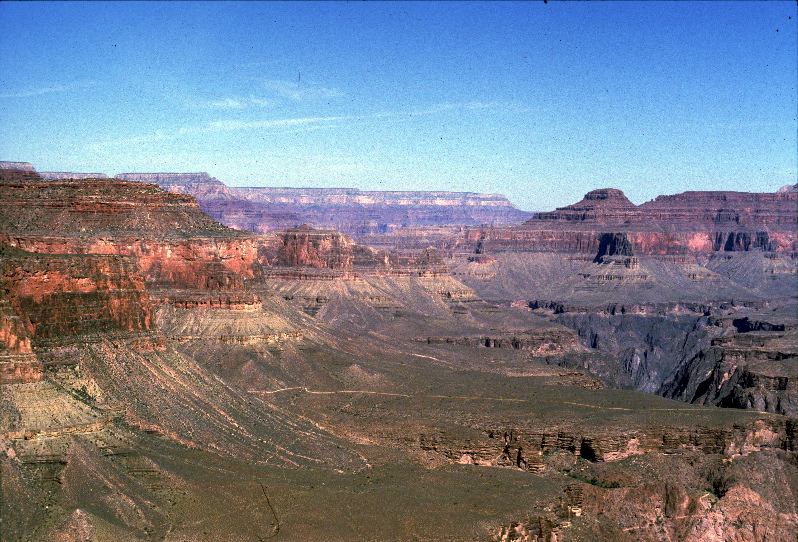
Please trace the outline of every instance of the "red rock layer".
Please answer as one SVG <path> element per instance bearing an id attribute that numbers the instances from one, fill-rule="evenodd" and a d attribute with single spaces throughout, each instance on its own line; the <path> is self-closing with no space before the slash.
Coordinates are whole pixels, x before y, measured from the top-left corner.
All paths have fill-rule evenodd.
<path id="1" fill-rule="evenodd" d="M 441 255 L 436 249 L 423 250 L 418 254 L 402 255 L 382 251 L 356 244 L 350 238 L 336 231 L 324 230 L 315 230 L 303 224 L 303 226 L 276 233 L 274 243 L 260 245 L 258 255 L 265 272 L 272 276 L 278 275 L 284 278 L 305 279 L 313 279 L 317 280 L 329 277 L 356 279 L 359 274 L 367 274 L 401 276 L 441 276 L 451 274 Z"/>
<path id="2" fill-rule="evenodd" d="M 28 335 L 34 339 L 103 331 L 138 331 L 151 329 L 150 305 L 143 279 L 133 259 L 107 255 L 53 255 L 31 254 L 23 257 L 3 258 L 0 262 L 0 279 L 9 303 L 19 317 Z"/>
<path id="3" fill-rule="evenodd" d="M 673 255 L 701 252 L 760 250 L 782 252 L 798 251 L 798 193 L 687 192 L 670 196 L 661 196 L 640 206 L 633 206 L 620 190 L 603 189 L 590 192 L 578 203 L 546 213 L 539 213 L 519 228 L 485 228 L 468 231 L 446 248 L 455 251 L 472 242 L 476 253 L 487 251 L 549 251 L 597 254 L 600 248 L 602 235 L 623 235 L 631 245 L 634 254 Z"/>
<path id="4" fill-rule="evenodd" d="M 708 191 L 704 192 L 692 191 L 674 195 L 663 195 L 643 204 L 639 208 L 642 220 L 662 222 L 688 228 L 697 223 L 705 223 L 712 224 L 717 228 L 727 227 L 733 229 L 743 226 L 754 228 L 769 228 L 783 226 L 794 229 L 798 220 L 798 192 L 756 193 Z"/>
<path id="5" fill-rule="evenodd" d="M 167 287 L 230 290 L 237 290 L 243 288 L 243 281 L 248 278 L 258 278 L 262 275 L 257 259 L 259 242 L 255 238 L 233 239 L 216 237 L 206 238 L 171 239 L 107 238 L 90 239 L 0 234 L 0 241 L 31 252 L 54 254 L 111 254 L 135 257 L 149 287 Z"/>
<path id="6" fill-rule="evenodd" d="M 150 301 L 134 258 L 106 255 L 54 255 L 29 253 L 6 246 L 0 246 L 0 384 L 33 382 L 41 380 L 43 367 L 32 349 L 32 341 L 57 339 L 62 337 L 112 331 L 134 332 L 150 330 L 152 321 Z"/>
<path id="7" fill-rule="evenodd" d="M 0 216 L 0 241 L 33 252 L 68 254 L 111 254 L 135 257 L 148 283 L 154 286 L 169 286 L 204 289 L 240 289 L 244 279 L 260 276 L 256 238 L 250 234 L 222 226 L 203 213 L 192 196 L 167 192 L 152 184 L 107 179 L 59 180 L 44 181 L 31 172 L 15 170 L 0 170 L 0 204 L 5 210 Z"/>

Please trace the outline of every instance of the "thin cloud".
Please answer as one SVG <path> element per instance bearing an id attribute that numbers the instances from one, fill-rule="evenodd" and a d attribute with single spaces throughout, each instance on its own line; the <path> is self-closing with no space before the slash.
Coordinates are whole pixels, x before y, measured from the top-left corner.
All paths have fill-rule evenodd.
<path id="1" fill-rule="evenodd" d="M 88 88 L 96 85 L 96 82 L 92 81 L 69 84 L 49 86 L 29 89 L 21 91 L 5 93 L 0 94 L 0 98 L 4 99 L 13 98 L 21 98 L 45 95 L 48 94 L 59 93 L 81 88 Z"/>
<path id="2" fill-rule="evenodd" d="M 265 107 L 271 105 L 271 101 L 251 96 L 247 98 L 226 98 L 205 103 L 203 106 L 207 108 L 228 110 L 233 109 L 244 109 L 255 106 L 256 107 Z"/>
<path id="3" fill-rule="evenodd" d="M 296 101 L 309 101 L 319 100 L 343 96 L 343 93 L 337 89 L 311 85 L 302 84 L 298 82 L 282 80 L 264 80 L 263 84 L 265 88 L 277 94 L 278 96 Z"/>
<path id="4" fill-rule="evenodd" d="M 152 134 L 135 137 L 90 144 L 87 149 L 94 152 L 110 147 L 174 140 L 186 135 L 201 134 L 263 129 L 280 129 L 273 132 L 279 134 L 307 132 L 316 130 L 350 126 L 369 122 L 432 115 L 453 110 L 487 110 L 492 109 L 515 110 L 515 105 L 497 102 L 463 102 L 461 103 L 446 103 L 434 105 L 425 109 L 405 111 L 383 112 L 365 115 L 287 118 L 283 119 L 268 119 L 252 121 L 234 120 L 219 120 L 196 126 L 184 126 L 170 132 L 158 131 Z M 232 98 L 229 106 L 234 107 L 235 102 Z"/>
<path id="5" fill-rule="evenodd" d="M 241 100 L 237 99 L 229 98 L 224 99 L 207 103 L 209 108 L 222 109 L 243 109 L 247 106 Z"/>
<path id="6" fill-rule="evenodd" d="M 325 123 L 335 121 L 348 120 L 358 118 L 356 117 L 337 116 L 339 117 L 311 117 L 271 120 L 251 121 L 253 122 L 231 120 L 215 121 L 208 124 L 208 128 L 214 131 L 228 131 L 263 128 L 291 126 L 315 124 Z"/>
<path id="7" fill-rule="evenodd" d="M 159 131 L 152 134 L 89 144 L 86 148 L 93 153 L 112 147 L 124 146 L 134 144 L 151 143 L 161 141 L 175 140 L 185 135 L 214 133 L 255 129 L 297 127 L 309 130 L 313 128 L 321 128 L 330 123 L 355 119 L 356 117 L 337 116 L 339 117 L 312 117 L 251 121 L 226 120 L 214 121 L 204 125 L 196 126 L 185 126 L 171 132 Z"/>

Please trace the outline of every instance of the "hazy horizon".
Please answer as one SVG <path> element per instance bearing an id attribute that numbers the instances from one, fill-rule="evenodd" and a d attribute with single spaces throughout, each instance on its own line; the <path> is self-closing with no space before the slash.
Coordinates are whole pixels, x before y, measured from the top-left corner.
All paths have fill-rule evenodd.
<path id="1" fill-rule="evenodd" d="M 794 2 L 551 2 L 317 2 L 0 2 L 0 17 L 8 27 L 0 38 L 0 109 L 6 130 L 0 140 L 0 160 L 31 162 L 40 171 L 102 172 L 110 176 L 124 172 L 206 172 L 229 186 L 448 191 L 502 194 L 521 210 L 540 211 L 571 204 L 592 188 L 621 188 L 634 203 L 689 190 L 775 191 L 798 177 L 798 37 Z"/>

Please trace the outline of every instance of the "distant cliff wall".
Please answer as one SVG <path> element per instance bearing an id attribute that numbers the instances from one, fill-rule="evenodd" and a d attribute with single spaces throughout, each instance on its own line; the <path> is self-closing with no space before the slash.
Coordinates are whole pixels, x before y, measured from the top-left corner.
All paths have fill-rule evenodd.
<path id="1" fill-rule="evenodd" d="M 538 213 L 519 227 L 471 229 L 462 233 L 459 240 L 453 240 L 453 249 L 473 244 L 474 250 L 483 253 L 513 251 L 548 251 L 581 253 L 597 255 L 600 250 L 603 236 L 623 234 L 630 244 L 632 254 L 673 255 L 703 252 L 763 250 L 773 252 L 790 252 L 798 250 L 798 193 L 786 191 L 775 193 L 709 192 L 689 192 L 657 198 L 638 207 L 631 203 L 619 189 L 600 189 L 589 192 L 580 202 L 550 212 Z"/>

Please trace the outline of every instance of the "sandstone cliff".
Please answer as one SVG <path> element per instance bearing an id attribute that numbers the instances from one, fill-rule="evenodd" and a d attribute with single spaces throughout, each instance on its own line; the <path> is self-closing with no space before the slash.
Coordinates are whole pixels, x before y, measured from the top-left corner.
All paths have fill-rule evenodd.
<path id="1" fill-rule="evenodd" d="M 148 330 L 151 326 L 151 307 L 142 276 L 133 258 L 107 255 L 58 255 L 30 253 L 0 244 L 0 383 L 29 382 L 41 380 L 42 365 L 31 349 L 43 341 L 58 340 L 63 337 L 121 331 L 132 332 Z"/>
<path id="2" fill-rule="evenodd" d="M 6 210 L 0 217 L 0 241 L 34 252 L 82 254 L 115 254 L 135 257 L 150 285 L 177 285 L 181 287 L 239 289 L 244 279 L 260 276 L 260 268 L 256 261 L 257 245 L 255 238 L 250 234 L 222 226 L 203 213 L 192 196 L 167 192 L 152 184 L 107 179 L 63 180 L 43 180 L 37 177 L 20 176 L 20 170 L 0 170 L 0 203 Z"/>
<path id="3" fill-rule="evenodd" d="M 639 206 L 632 204 L 621 191 L 614 189 L 602 189 L 589 192 L 582 201 L 550 212 L 538 213 L 519 228 L 490 228 L 469 232 L 460 243 L 473 242 L 481 251 L 540 251 L 581 252 L 595 255 L 599 249 L 601 234 L 622 234 L 627 237 L 635 254 L 665 255 L 702 252 L 762 250 L 769 251 L 798 251 L 798 194 L 791 192 L 764 193 L 720 192 L 690 192 L 669 196 L 661 196 Z"/>

